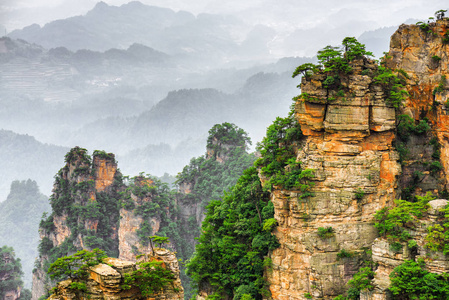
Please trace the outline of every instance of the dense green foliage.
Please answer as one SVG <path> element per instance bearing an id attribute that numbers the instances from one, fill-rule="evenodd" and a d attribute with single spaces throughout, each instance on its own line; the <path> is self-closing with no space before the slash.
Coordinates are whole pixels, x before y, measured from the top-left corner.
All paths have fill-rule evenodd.
<path id="1" fill-rule="evenodd" d="M 425 238 L 426 242 L 424 246 L 432 251 L 437 251 L 442 252 L 446 255 L 449 254 L 449 206 L 446 206 L 444 209 L 440 210 L 440 216 L 437 221 L 437 223 L 427 228 L 428 233 Z"/>
<path id="2" fill-rule="evenodd" d="M 340 75 L 348 73 L 352 71 L 350 64 L 351 61 L 368 56 L 373 56 L 372 52 L 367 51 L 364 45 L 359 42 L 353 37 L 346 37 L 342 42 L 342 47 L 327 46 L 321 50 L 318 51 L 317 56 L 319 63 L 318 65 L 309 63 L 303 64 L 297 67 L 292 76 L 295 77 L 301 74 L 307 78 L 314 73 L 322 72 L 327 75 L 327 77 L 323 84 L 327 88 L 340 88 Z"/>
<path id="3" fill-rule="evenodd" d="M 163 289 L 163 287 L 175 280 L 174 274 L 169 270 L 162 266 L 162 261 L 142 261 L 138 263 L 138 268 L 130 273 L 124 273 L 124 281 L 121 287 L 124 289 L 129 289 L 133 286 L 138 286 L 142 296 L 147 297 Z"/>
<path id="4" fill-rule="evenodd" d="M 6 246 L 2 246 L 0 249 L 0 299 L 5 299 L 5 293 L 16 290 L 23 287 L 23 282 L 20 277 L 23 275 L 21 263 L 20 259 L 15 257 L 14 248 Z M 26 289 L 22 289 L 21 293 L 20 300 L 27 300 L 31 299 L 31 292 Z"/>
<path id="5" fill-rule="evenodd" d="M 185 166 L 182 172 L 178 173 L 176 183 L 180 186 L 185 184 L 192 186 L 190 193 L 186 197 L 197 203 L 201 201 L 202 205 L 205 207 L 211 199 L 220 199 L 225 191 L 230 189 L 235 183 L 244 170 L 252 166 L 255 159 L 254 155 L 246 153 L 246 150 L 251 143 L 247 133 L 242 129 L 231 123 L 215 124 L 209 131 L 209 135 L 207 145 L 207 154 L 191 160 L 189 165 Z M 217 156 L 221 158 L 221 161 L 217 160 Z"/>
<path id="6" fill-rule="evenodd" d="M 394 250 L 399 250 L 402 248 L 401 244 L 396 244 L 402 242 L 407 242 L 412 238 L 410 234 L 407 230 L 407 228 L 412 229 L 419 223 L 419 219 L 422 218 L 429 208 L 428 202 L 434 199 L 430 193 L 423 197 L 416 196 L 417 200 L 416 202 L 411 202 L 404 200 L 395 200 L 395 207 L 390 208 L 386 207 L 376 212 L 374 217 L 375 221 L 374 227 L 375 226 L 381 236 L 385 237 L 392 243 Z"/>
<path id="7" fill-rule="evenodd" d="M 294 189 L 302 192 L 300 197 L 304 198 L 311 195 L 310 190 L 312 184 L 307 180 L 313 176 L 313 170 L 307 169 L 302 169 L 300 162 L 296 161 L 295 149 L 297 149 L 302 138 L 302 134 L 299 123 L 295 120 L 292 109 L 288 117 L 284 118 L 279 117 L 268 127 L 266 137 L 259 143 L 257 148 L 261 156 L 255 163 L 256 167 L 260 167 L 262 175 L 269 177 L 269 179 L 265 185 L 266 188 L 271 190 L 275 185 L 287 189 Z"/>
<path id="8" fill-rule="evenodd" d="M 213 200 L 218 200 L 222 198 L 224 193 L 233 187 L 245 169 L 249 168 L 253 165 L 255 158 L 254 154 L 249 154 L 245 151 L 251 143 L 247 133 L 235 125 L 230 123 L 215 124 L 209 132 L 207 151 L 205 155 L 192 159 L 189 165 L 185 166 L 182 172 L 178 173 L 176 184 L 183 190 L 187 192 L 177 194 L 178 202 L 184 207 L 197 207 L 203 211 L 208 204 Z M 179 216 L 176 222 L 176 229 L 177 239 L 170 235 L 170 239 L 175 243 L 178 257 L 185 261 L 192 256 L 194 248 L 197 243 L 195 239 L 200 236 L 200 219 L 193 215 L 187 219 Z M 184 274 L 184 266 L 181 264 L 181 276 L 186 296 L 191 297 L 190 279 Z"/>
<path id="9" fill-rule="evenodd" d="M 106 258 L 105 252 L 97 248 L 91 251 L 85 250 L 79 251 L 72 255 L 58 258 L 55 262 L 51 264 L 47 272 L 52 279 L 63 280 L 69 278 L 73 280 L 86 280 L 88 275 L 89 268 L 103 262 L 103 259 Z"/>
<path id="10" fill-rule="evenodd" d="M 409 140 L 411 134 L 420 135 L 422 135 L 426 133 L 430 130 L 430 127 L 427 119 L 420 120 L 418 124 L 415 124 L 415 120 L 408 115 L 403 114 L 398 116 L 397 119 L 398 124 L 397 125 L 397 132 L 398 136 L 401 140 L 405 142 Z"/>
<path id="11" fill-rule="evenodd" d="M 417 262 L 411 260 L 407 260 L 402 264 L 395 268 L 390 275 L 390 279 L 391 283 L 389 289 L 392 294 L 393 299 L 449 299 L 449 274 L 447 273 L 439 274 L 431 273 L 425 270 L 425 262 L 420 258 Z"/>
<path id="12" fill-rule="evenodd" d="M 397 71 L 396 75 L 393 70 L 392 70 L 383 66 L 379 66 L 376 75 L 373 79 L 374 82 L 382 87 L 385 94 L 387 104 L 388 104 L 396 108 L 400 107 L 405 99 L 405 97 L 409 95 L 405 88 L 405 80 L 409 77 L 405 72 Z"/>
<path id="13" fill-rule="evenodd" d="M 319 237 L 324 239 L 332 237 L 335 235 L 332 227 L 319 227 L 317 230 L 317 232 Z"/>
<path id="14" fill-rule="evenodd" d="M 372 281 L 374 277 L 375 273 L 373 270 L 373 265 L 371 261 L 365 261 L 365 266 L 359 269 L 358 272 L 353 275 L 352 279 L 349 280 L 347 284 L 348 288 L 346 295 L 340 295 L 334 298 L 334 300 L 360 300 L 360 295 L 362 291 L 368 291 L 374 288 Z M 352 257 L 350 256 L 344 256 L 347 257 Z"/>
<path id="15" fill-rule="evenodd" d="M 242 147 L 246 149 L 248 145 L 251 145 L 251 141 L 247 133 L 242 129 L 231 123 L 226 122 L 221 124 L 215 124 L 209 131 L 209 135 L 207 141 L 207 148 L 213 150 L 218 151 L 222 150 L 223 145 L 231 146 L 236 147 Z"/>
<path id="16" fill-rule="evenodd" d="M 417 261 L 407 260 L 402 264 L 394 269 L 390 276 L 391 283 L 389 289 L 392 295 L 392 299 L 447 299 L 449 296 L 449 276 L 447 273 L 439 274 L 431 273 L 426 270 L 424 260 L 420 259 Z M 395 200 L 395 207 L 382 209 L 375 214 L 375 226 L 378 230 L 380 235 L 385 237 L 389 240 L 392 251 L 400 251 L 405 243 L 412 253 L 416 250 L 417 244 L 412 238 L 409 231 L 420 226 L 420 219 L 424 217 L 429 207 L 428 202 L 434 198 L 429 193 L 424 197 L 415 196 L 417 202 L 410 202 L 403 200 Z M 441 212 L 436 224 L 428 227 L 428 233 L 425 238 L 425 247 L 432 251 L 439 251 L 445 254 L 449 253 L 449 249 L 446 244 L 449 242 L 449 208 L 445 207 Z"/>
<path id="17" fill-rule="evenodd" d="M 253 167 L 245 171 L 233 189 L 223 197 L 223 201 L 213 201 L 208 205 L 206 217 L 202 227 L 202 234 L 193 256 L 187 266 L 187 271 L 196 285 L 210 284 L 215 291 L 211 299 L 222 299 L 225 295 L 239 299 L 250 296 L 256 299 L 262 299 L 262 295 L 268 293 L 263 277 L 264 263 L 269 250 L 275 249 L 278 245 L 275 237 L 268 231 L 263 231 L 264 223 L 273 218 L 274 211 L 273 206 L 269 199 L 269 194 L 263 190 L 258 176 L 257 168 Z"/>
<path id="18" fill-rule="evenodd" d="M 399 154 L 399 160 L 403 168 L 403 172 L 412 174 L 406 184 L 402 184 L 401 199 L 410 201 L 414 201 L 414 195 L 421 190 L 429 190 L 424 186 L 431 180 L 438 180 L 439 175 L 443 167 L 440 161 L 440 145 L 437 137 L 432 134 L 430 121 L 425 117 L 418 121 L 416 121 L 407 114 L 397 115 L 396 139 L 395 146 Z M 424 155 L 415 153 L 417 151 L 409 151 L 414 147 L 425 147 Z M 425 178 L 427 172 L 433 179 Z M 440 197 L 445 198 L 442 193 L 440 192 Z"/>
<path id="19" fill-rule="evenodd" d="M 0 202 L 0 210 L 1 214 L 0 223 L 0 241 L 7 241 L 8 245 L 14 248 L 17 256 L 21 258 L 21 262 L 24 273 L 24 282 L 26 287 L 31 287 L 31 278 L 35 258 L 38 254 L 37 249 L 39 242 L 39 235 L 38 231 L 40 218 L 43 213 L 50 210 L 47 197 L 40 193 L 39 189 L 36 182 L 29 179 L 25 181 L 15 181 L 11 183 L 10 193 L 5 201 Z"/>

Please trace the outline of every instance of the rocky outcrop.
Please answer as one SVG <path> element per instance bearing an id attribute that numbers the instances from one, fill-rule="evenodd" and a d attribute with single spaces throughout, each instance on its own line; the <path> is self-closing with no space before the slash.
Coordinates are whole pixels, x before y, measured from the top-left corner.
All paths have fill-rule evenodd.
<path id="1" fill-rule="evenodd" d="M 449 72 L 448 41 L 449 21 L 445 19 L 428 24 L 428 29 L 424 30 L 416 25 L 401 25 L 391 38 L 390 50 L 386 61 L 389 68 L 406 71 L 408 78 L 406 87 L 410 95 L 407 99 L 403 112 L 416 120 L 427 118 L 432 125 L 433 134 L 441 145 L 440 158 L 443 169 L 440 175 L 442 182 L 438 183 L 446 190 L 449 181 L 449 120 L 448 110 L 449 104 Z M 422 155 L 430 151 L 420 151 Z M 410 149 L 414 148 L 412 144 Z"/>
<path id="2" fill-rule="evenodd" d="M 406 260 L 415 260 L 422 258 L 426 263 L 426 267 L 427 271 L 440 274 L 449 271 L 449 261 L 446 256 L 441 253 L 431 251 L 425 247 L 425 238 L 428 233 L 428 228 L 436 223 L 441 216 L 439 210 L 443 208 L 448 204 L 448 200 L 442 199 L 429 201 L 430 208 L 424 218 L 420 220 L 420 224 L 412 230 L 408 230 L 410 234 L 417 243 L 416 249 L 411 250 L 408 246 L 404 246 L 400 252 L 396 252 L 392 250 L 390 242 L 384 238 L 377 238 L 372 245 L 372 260 L 378 266 L 375 273 L 375 278 L 373 279 L 374 291 L 363 291 L 361 295 L 361 300 L 384 300 L 388 299 L 388 289 L 390 285 L 390 280 L 389 276 L 395 267 L 399 266 Z"/>
<path id="3" fill-rule="evenodd" d="M 103 152 L 96 152 L 98 153 L 102 153 L 102 155 L 97 154 L 96 156 L 94 152 L 92 167 L 95 172 L 94 176 L 95 180 L 95 189 L 98 193 L 104 191 L 113 184 L 117 170 L 117 162 L 116 162 L 113 154 L 107 154 Z"/>
<path id="4" fill-rule="evenodd" d="M 388 67 L 405 71 L 409 76 L 406 87 L 410 95 L 405 104 L 403 112 L 417 121 L 426 118 L 432 124 L 430 135 L 438 140 L 438 149 L 433 148 L 429 140 L 423 142 L 416 138 L 407 145 L 411 153 L 403 166 L 400 186 L 410 185 L 412 174 L 418 170 L 423 174 L 420 179 L 419 192 L 431 191 L 435 195 L 447 190 L 449 165 L 449 157 L 448 96 L 449 87 L 447 79 L 448 73 L 448 44 L 449 20 L 445 19 L 428 24 L 426 31 L 415 25 L 402 25 L 391 38 L 389 57 L 386 62 Z M 425 218 L 420 221 L 420 226 L 409 232 L 417 244 L 417 249 L 411 254 L 409 247 L 403 247 L 403 251 L 399 253 L 391 252 L 389 242 L 383 238 L 376 239 L 372 245 L 373 261 L 379 265 L 373 282 L 375 287 L 374 291 L 362 293 L 361 299 L 368 300 L 379 300 L 388 299 L 389 275 L 395 267 L 407 260 L 420 258 L 424 259 L 427 271 L 440 274 L 449 271 L 449 259 L 441 253 L 431 251 L 424 247 L 428 227 L 436 224 L 441 215 L 438 211 L 448 204 L 447 200 L 442 199 L 429 202 L 430 208 Z M 437 168 L 438 173 L 432 177 L 427 170 L 422 171 L 422 164 L 429 161 L 428 157 L 435 154 L 437 149 L 441 170 Z"/>
<path id="5" fill-rule="evenodd" d="M 66 164 L 55 177 L 55 183 L 52 195 L 50 199 L 53 211 L 51 215 L 41 223 L 40 231 L 41 245 L 41 251 L 36 263 L 39 267 L 33 271 L 33 282 L 32 299 L 35 300 L 46 293 L 53 284 L 46 275 L 51 252 L 53 248 L 62 247 L 60 255 L 67 255 L 81 249 L 91 249 L 97 247 L 98 241 L 91 242 L 97 235 L 101 235 L 101 239 L 107 239 L 111 241 L 118 241 L 117 230 L 115 224 L 118 219 L 118 212 L 109 211 L 100 221 L 101 216 L 99 206 L 108 205 L 104 199 L 111 199 L 117 201 L 115 194 L 119 187 L 114 186 L 114 180 L 122 176 L 117 170 L 117 166 L 114 155 L 99 151 L 95 152 L 92 159 L 87 153 L 86 149 L 75 147 L 68 152 L 65 158 Z"/>
<path id="6" fill-rule="evenodd" d="M 179 276 L 179 269 L 178 262 L 174 253 L 165 249 L 157 248 L 152 255 L 148 255 L 139 259 L 151 261 L 152 260 L 161 261 L 163 267 L 171 271 L 175 276 L 175 281 L 166 285 L 163 290 L 147 297 L 143 297 L 138 287 L 133 285 L 128 289 L 123 288 L 124 280 L 124 274 L 132 272 L 138 268 L 135 262 L 112 258 L 105 259 L 104 263 L 95 266 L 90 269 L 88 280 L 81 282 L 86 285 L 87 289 L 83 291 L 74 290 L 71 286 L 72 280 L 66 280 L 58 283 L 54 293 L 48 298 L 53 300 L 60 299 L 125 299 L 134 300 L 141 299 L 168 300 L 183 299 L 183 290 Z"/>
<path id="7" fill-rule="evenodd" d="M 363 294 L 362 299 L 385 299 L 389 281 L 388 277 L 393 268 L 415 255 L 407 252 L 407 246 L 402 254 L 391 252 L 388 242 L 379 237 L 373 225 L 373 214 L 381 208 L 393 205 L 393 200 L 402 196 L 422 195 L 429 191 L 436 195 L 447 189 L 449 169 L 449 129 L 447 116 L 449 83 L 447 79 L 449 21 L 445 19 L 431 23 L 429 29 L 425 31 L 416 25 L 402 25 L 391 39 L 391 49 L 385 61 L 386 66 L 407 77 L 405 87 L 409 94 L 403 106 L 396 109 L 388 103 L 385 91 L 374 79 L 378 67 L 373 61 L 363 58 L 351 62 L 352 71 L 340 78 L 340 89 L 333 89 L 325 86 L 326 76 L 322 71 L 303 77 L 301 85 L 302 94 L 295 107 L 296 117 L 306 138 L 301 143 L 296 156 L 302 167 L 314 170 L 314 177 L 310 179 L 312 196 L 301 198 L 301 191 L 275 189 L 272 195 L 278 227 L 273 231 L 282 246 L 270 253 L 274 268 L 266 273 L 273 299 L 305 299 L 305 294 L 309 293 L 318 299 L 329 299 L 345 292 L 346 283 L 359 268 L 366 249 L 372 249 L 373 260 L 379 264 L 374 281 L 376 285 L 375 291 Z M 413 125 L 424 119 L 430 128 L 422 135 L 413 135 L 401 144 L 396 135 L 397 117 L 403 114 L 411 116 Z M 430 212 L 422 227 L 412 234 L 418 242 L 418 255 L 424 257 L 426 252 L 423 247 L 426 228 L 435 221 L 436 215 Z M 446 272 L 448 263 L 444 256 L 428 261 L 427 268 L 432 272 Z M 327 237 L 319 237 L 318 227 L 326 228 L 333 227 Z M 342 250 L 352 252 L 352 258 L 341 259 L 337 255 Z M 406 147 L 406 152 L 398 153 L 398 147 Z"/>
<path id="8" fill-rule="evenodd" d="M 303 79 L 301 87 L 302 92 L 308 94 L 307 99 L 296 101 L 296 116 L 306 138 L 297 154 L 297 160 L 302 162 L 302 168 L 314 169 L 314 176 L 311 180 L 313 196 L 302 199 L 300 191 L 276 190 L 271 194 L 275 209 L 275 217 L 279 225 L 274 232 L 282 246 L 272 252 L 273 270 L 267 274 L 273 299 L 304 299 L 304 294 L 309 293 L 318 298 L 332 297 L 342 293 L 346 282 L 359 268 L 364 248 L 368 249 L 378 234 L 373 226 L 373 215 L 376 210 L 391 204 L 396 192 L 397 183 L 396 179 L 401 170 L 397 153 L 392 144 L 394 138 L 395 110 L 386 104 L 382 89 L 373 84 L 372 71 L 378 68 L 375 63 L 365 58 L 352 62 L 353 73 L 342 79 L 344 95 L 338 96 L 323 86 L 324 76 L 319 74 Z M 352 260 L 338 260 L 337 255 L 342 249 L 357 254 Z M 333 234 L 327 238 L 323 238 L 318 235 L 318 227 L 332 227 Z"/>

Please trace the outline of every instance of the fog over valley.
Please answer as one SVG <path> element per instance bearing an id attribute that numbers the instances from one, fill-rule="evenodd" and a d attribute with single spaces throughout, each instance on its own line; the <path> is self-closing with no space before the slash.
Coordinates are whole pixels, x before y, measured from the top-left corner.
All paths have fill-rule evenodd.
<path id="1" fill-rule="evenodd" d="M 208 129 L 214 124 L 226 121 L 233 122 L 248 131 L 255 145 L 264 136 L 264 128 L 277 116 L 285 115 L 292 97 L 298 94 L 297 81 L 290 78 L 295 66 L 308 61 L 314 61 L 313 57 L 298 57 L 297 53 L 310 54 L 352 32 L 344 24 L 360 23 L 359 29 L 368 29 L 357 33 L 361 41 L 378 56 L 388 48 L 389 37 L 396 27 L 384 27 L 406 21 L 401 16 L 400 11 L 413 10 L 415 16 L 427 16 L 427 12 L 418 10 L 424 5 L 418 1 L 390 6 L 396 13 L 386 21 L 380 15 L 374 4 L 363 5 L 351 1 L 324 11 L 316 5 L 286 3 L 272 10 L 266 10 L 268 2 L 254 1 L 224 6 L 217 2 L 197 1 L 190 6 L 192 13 L 182 2 L 163 2 L 170 8 L 163 8 L 162 3 L 132 2 L 127 3 L 82 1 L 75 7 L 64 1 L 50 2 L 5 1 L 1 7 L 2 23 L 5 28 L 13 28 L 0 42 L 0 102 L 0 127 L 5 135 L 19 134 L 17 140 L 35 138 L 35 142 L 54 148 L 80 145 L 90 150 L 101 149 L 115 153 L 122 163 L 120 167 L 128 173 L 145 172 L 160 176 L 167 172 L 174 175 L 193 157 L 202 153 Z M 1 168 L 0 198 L 5 199 L 11 180 L 31 177 L 24 169 L 22 177 L 17 167 Z M 45 194 L 49 194 L 58 164 L 46 164 L 38 169 L 46 176 L 34 176 Z M 7 162 L 14 165 L 22 149 L 4 142 L 0 151 L 17 154 Z M 44 11 L 57 12 L 65 9 L 75 15 L 65 19 L 51 18 Z M 20 28 L 14 28 L 13 19 L 41 22 Z M 26 19 L 29 9 L 42 12 Z M 61 162 L 61 157 L 53 157 L 54 161 Z M 280 17 L 285 10 L 285 18 Z"/>

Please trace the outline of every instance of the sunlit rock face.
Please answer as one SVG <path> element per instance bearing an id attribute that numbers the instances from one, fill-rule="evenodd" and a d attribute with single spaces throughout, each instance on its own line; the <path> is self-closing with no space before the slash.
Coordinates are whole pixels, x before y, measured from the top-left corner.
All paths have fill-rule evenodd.
<path id="1" fill-rule="evenodd" d="M 304 299 L 306 292 L 318 299 L 331 299 L 347 290 L 346 284 L 367 257 L 367 250 L 372 250 L 372 259 L 379 264 L 374 281 L 376 287 L 373 292 L 361 294 L 364 300 L 386 299 L 386 290 L 389 284 L 389 274 L 393 268 L 412 256 L 408 253 L 392 253 L 387 241 L 378 237 L 373 218 L 375 212 L 383 207 L 393 205 L 393 200 L 399 198 L 410 185 L 415 171 L 422 172 L 422 179 L 413 191 L 413 195 L 423 195 L 429 190 L 435 195 L 447 188 L 449 165 L 449 138 L 447 108 L 449 82 L 447 78 L 448 45 L 442 41 L 449 27 L 448 20 L 439 20 L 430 26 L 432 33 L 425 32 L 416 25 L 402 25 L 392 37 L 390 51 L 386 60 L 386 66 L 393 69 L 402 69 L 409 77 L 405 86 L 410 95 L 398 110 L 389 105 L 383 90 L 373 79 L 377 65 L 368 58 L 352 61 L 352 72 L 340 77 L 344 95 L 328 89 L 322 84 L 327 76 L 321 73 L 302 78 L 301 91 L 308 96 L 298 100 L 295 107 L 296 117 L 306 137 L 297 153 L 297 159 L 302 162 L 302 168 L 314 169 L 312 196 L 303 199 L 299 197 L 301 191 L 274 190 L 271 197 L 275 207 L 275 217 L 279 225 L 274 232 L 282 246 L 272 252 L 273 269 L 266 272 L 273 299 Z M 397 115 L 407 114 L 417 122 L 427 117 L 431 130 L 424 136 L 413 136 L 404 144 L 410 152 L 400 165 L 396 137 Z M 422 166 L 422 162 L 430 161 L 433 152 L 429 147 L 429 142 L 435 136 L 440 144 L 442 170 L 433 175 Z M 419 251 L 424 255 L 423 244 L 427 226 L 435 221 L 436 215 L 430 212 L 424 221 L 425 226 L 415 233 Z M 447 270 L 448 260 L 441 256 L 428 266 L 429 271 L 440 273 Z M 318 235 L 318 227 L 332 227 L 334 234 L 324 239 Z M 343 250 L 349 251 L 356 255 L 343 259 L 336 256 Z"/>
<path id="2" fill-rule="evenodd" d="M 443 40 L 449 29 L 449 20 L 439 20 L 429 24 L 429 30 L 424 30 L 415 25 L 402 25 L 391 38 L 390 50 L 388 54 L 387 67 L 404 70 L 409 76 L 406 87 L 410 95 L 406 102 L 403 112 L 416 120 L 427 118 L 431 124 L 431 136 L 436 137 L 440 145 L 440 155 L 439 160 L 443 169 L 439 172 L 439 179 L 432 184 L 429 179 L 426 183 L 432 187 L 428 189 L 436 196 L 438 192 L 447 188 L 448 181 L 449 147 L 448 141 L 449 133 L 449 120 L 447 112 L 448 89 L 449 85 L 448 76 L 448 44 Z M 417 244 L 417 250 L 411 253 L 406 246 L 400 253 L 391 252 L 389 242 L 383 238 L 377 238 L 372 246 L 373 260 L 378 266 L 374 280 L 375 290 L 361 294 L 361 300 L 380 300 L 388 299 L 389 275 L 395 267 L 407 260 L 421 258 L 425 260 L 427 271 L 440 274 L 449 270 L 449 261 L 446 256 L 441 253 L 428 251 L 424 246 L 428 227 L 435 224 L 441 216 L 438 210 L 447 205 L 447 200 L 440 199 L 429 202 L 430 208 L 428 212 L 420 222 L 420 226 L 410 232 Z M 413 172 L 413 166 L 416 162 L 425 160 L 432 151 L 430 146 L 415 139 L 413 142 L 415 146 L 410 146 L 411 154 L 403 169 L 399 185 L 403 186 L 409 182 Z M 424 180 L 430 175 L 424 174 Z"/>
<path id="3" fill-rule="evenodd" d="M 296 117 L 306 137 L 297 153 L 298 160 L 302 162 L 302 168 L 314 169 L 313 188 L 313 196 L 299 200 L 300 191 L 275 190 L 271 195 L 275 208 L 275 216 L 279 225 L 274 232 L 282 246 L 272 252 L 273 270 L 267 274 L 274 299 L 303 299 L 305 293 L 310 293 L 315 297 L 331 297 L 344 292 L 346 283 L 358 269 L 363 261 L 364 249 L 369 249 L 377 235 L 373 222 L 373 215 L 378 209 L 391 204 L 396 195 L 397 179 L 401 169 L 398 159 L 398 155 L 393 146 L 395 123 L 395 109 L 387 104 L 382 89 L 373 84 L 373 72 L 378 67 L 374 62 L 366 59 L 360 59 L 352 63 L 353 72 L 340 79 L 346 91 L 344 95 L 336 97 L 334 92 L 323 87 L 324 75 L 318 74 L 302 80 L 301 90 L 310 96 L 305 100 L 298 100 L 296 104 Z M 337 260 L 337 253 L 343 249 L 357 253 L 352 259 Z M 317 233 L 319 227 L 332 227 L 334 234 L 327 238 L 321 238 Z"/>
<path id="4" fill-rule="evenodd" d="M 390 50 L 388 55 L 391 57 L 386 63 L 389 68 L 404 70 L 410 77 L 407 81 L 407 89 L 410 95 L 406 103 L 404 111 L 416 120 L 427 117 L 432 124 L 432 129 L 442 147 L 441 150 L 440 160 L 444 168 L 445 182 L 448 182 L 449 154 L 449 117 L 447 112 L 449 104 L 446 104 L 449 97 L 449 73 L 448 69 L 449 59 L 448 55 L 449 45 L 444 40 L 449 29 L 449 20 L 438 20 L 429 24 L 430 32 L 423 30 L 418 26 L 414 25 L 402 25 L 391 38 Z"/>

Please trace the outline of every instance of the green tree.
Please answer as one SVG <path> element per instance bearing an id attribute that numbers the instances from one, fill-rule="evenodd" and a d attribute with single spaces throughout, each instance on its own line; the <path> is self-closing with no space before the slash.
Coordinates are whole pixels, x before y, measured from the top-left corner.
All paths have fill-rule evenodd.
<path id="1" fill-rule="evenodd" d="M 319 70 L 319 66 L 315 64 L 310 63 L 306 63 L 301 65 L 296 68 L 292 75 L 292 78 L 294 78 L 299 75 L 302 74 L 304 77 L 309 78 L 310 76 L 311 75 Z"/>
<path id="2" fill-rule="evenodd" d="M 449 274 L 447 273 L 439 274 L 431 273 L 425 270 L 425 263 L 423 259 L 420 259 L 416 262 L 411 260 L 407 260 L 392 271 L 390 275 L 390 279 L 391 283 L 389 289 L 394 299 L 449 299 Z"/>
<path id="3" fill-rule="evenodd" d="M 251 146 L 251 141 L 249 137 L 247 132 L 232 123 L 225 122 L 221 124 L 216 124 L 208 131 L 209 135 L 207 141 L 207 148 L 216 148 L 222 145 L 229 145 L 242 147 L 246 150 L 250 144 Z"/>
<path id="4" fill-rule="evenodd" d="M 84 279 L 87 277 L 89 268 L 103 262 L 103 259 L 106 258 L 105 252 L 97 248 L 91 251 L 85 250 L 79 251 L 72 255 L 59 258 L 53 263 L 50 266 L 47 273 L 49 274 L 52 279 L 63 280 L 68 278 L 73 279 Z"/>
<path id="5" fill-rule="evenodd" d="M 138 263 L 138 269 L 129 273 L 124 273 L 124 282 L 122 286 L 123 289 L 129 289 L 133 286 L 138 286 L 143 297 L 148 297 L 157 292 L 161 291 L 167 284 L 172 283 L 175 279 L 174 274 L 163 266 L 163 262 L 159 261 L 143 261 Z"/>
<path id="6" fill-rule="evenodd" d="M 269 251 L 278 247 L 278 242 L 268 229 L 273 225 L 274 206 L 269 200 L 269 194 L 262 189 L 257 169 L 253 167 L 244 172 L 232 190 L 223 197 L 222 201 L 211 201 L 207 208 L 206 218 L 203 223 L 201 235 L 193 256 L 187 266 L 187 272 L 197 286 L 207 283 L 215 290 L 214 299 L 219 299 L 236 296 L 238 299 L 250 296 L 255 299 L 260 299 L 268 293 L 263 275 L 265 266 L 265 258 Z"/>
<path id="7" fill-rule="evenodd" d="M 351 61 L 357 58 L 361 58 L 365 56 L 373 56 L 373 52 L 366 51 L 365 45 L 357 41 L 357 39 L 353 37 L 347 37 L 343 39 L 342 44 L 344 48 L 345 56 L 349 61 Z"/>
<path id="8" fill-rule="evenodd" d="M 437 19 L 438 20 L 442 20 L 444 18 L 445 14 L 448 11 L 446 10 L 440 9 L 442 10 L 439 10 L 435 12 L 435 16 Z"/>

